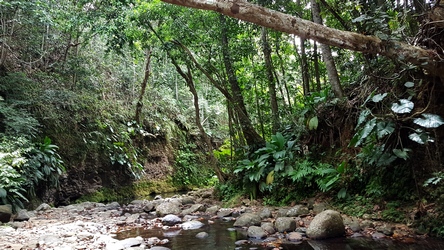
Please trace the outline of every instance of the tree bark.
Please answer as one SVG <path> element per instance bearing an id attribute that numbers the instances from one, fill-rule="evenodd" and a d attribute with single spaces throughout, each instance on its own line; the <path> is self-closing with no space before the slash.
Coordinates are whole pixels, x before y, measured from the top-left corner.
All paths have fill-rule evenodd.
<path id="1" fill-rule="evenodd" d="M 426 70 L 428 74 L 439 76 L 444 80 L 444 61 L 436 51 L 425 49 L 402 42 L 389 40 L 382 40 L 374 36 L 368 36 L 357 33 L 334 29 L 302 19 L 297 17 L 272 10 L 241 0 L 161 0 L 165 2 L 188 7 L 219 12 L 219 13 L 287 33 L 294 34 L 308 39 L 312 39 L 326 45 L 372 54 L 385 56 L 394 60 L 413 64 Z"/>
<path id="2" fill-rule="evenodd" d="M 321 44 L 321 48 L 322 52 L 323 60 L 326 66 L 327 74 L 333 91 L 336 97 L 341 98 L 344 96 L 342 88 L 340 82 L 336 67 L 332 54 L 330 46 L 325 44 Z M 315 23 L 323 25 L 322 24 L 322 20 L 320 14 L 320 10 L 319 5 L 316 0 L 311 0 L 311 4 L 313 19 Z"/>
<path id="3" fill-rule="evenodd" d="M 305 39 L 301 37 L 300 39 L 301 53 L 300 52 L 301 69 L 302 77 L 303 91 L 304 97 L 308 95 L 310 91 L 310 77 L 308 63 L 307 57 L 305 49 Z M 296 52 L 297 51 L 297 47 L 295 42 L 293 39 L 293 44 L 295 48 Z"/>
<path id="4" fill-rule="evenodd" d="M 151 74 L 150 68 L 152 51 L 148 49 L 146 56 L 146 61 L 144 77 L 141 86 L 141 88 L 137 104 L 136 105 L 135 120 L 137 124 L 141 124 L 140 118 L 143 106 L 143 98 L 145 94 L 147 85 L 148 84 L 148 80 Z"/>
<path id="5" fill-rule="evenodd" d="M 176 69 L 176 70 L 182 77 L 185 81 L 189 89 L 193 96 L 193 100 L 195 111 L 195 123 L 199 130 L 201 136 L 205 143 L 207 147 L 207 155 L 209 160 L 208 164 L 212 167 L 216 174 L 220 182 L 223 183 L 225 179 L 222 172 L 217 165 L 217 160 L 213 153 L 213 147 L 210 139 L 202 125 L 201 120 L 198 94 L 195 87 L 190 67 L 191 66 L 187 65 L 187 72 L 183 71 L 174 58 L 171 58 L 172 62 Z"/>
<path id="6" fill-rule="evenodd" d="M 272 134 L 279 132 L 280 122 L 279 113 L 277 100 L 275 79 L 273 75 L 273 71 L 274 71 L 272 62 L 271 53 L 271 49 L 270 45 L 268 41 L 268 33 L 266 28 L 263 26 L 261 30 L 262 48 L 264 56 L 265 65 L 268 82 L 268 90 L 270 98 L 271 113 L 272 125 Z"/>
<path id="7" fill-rule="evenodd" d="M 238 82 L 232 63 L 229 47 L 225 16 L 220 15 L 220 20 L 222 29 L 221 36 L 221 42 L 223 57 L 223 61 L 230 86 L 233 103 L 236 112 L 240 121 L 241 128 L 248 146 L 253 148 L 260 147 L 265 144 L 264 140 L 257 132 L 253 126 L 249 117 L 244 101 L 241 89 Z"/>

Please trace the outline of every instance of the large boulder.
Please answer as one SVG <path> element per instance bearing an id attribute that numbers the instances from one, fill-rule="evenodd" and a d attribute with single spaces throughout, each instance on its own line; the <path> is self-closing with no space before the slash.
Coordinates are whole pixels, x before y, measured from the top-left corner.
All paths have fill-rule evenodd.
<path id="1" fill-rule="evenodd" d="M 261 220 L 260 216 L 254 213 L 246 213 L 237 218 L 237 219 L 233 226 L 236 227 L 245 227 L 256 226 L 260 226 L 261 222 Z"/>
<path id="2" fill-rule="evenodd" d="M 178 203 L 174 202 L 166 202 L 159 204 L 156 208 L 156 212 L 157 216 L 164 216 L 170 214 L 179 214 L 181 211 Z"/>
<path id="3" fill-rule="evenodd" d="M 9 222 L 11 218 L 12 214 L 12 206 L 9 204 L 5 204 L 7 205 L 0 205 L 0 222 L 5 223 Z"/>
<path id="4" fill-rule="evenodd" d="M 345 228 L 342 217 L 339 212 L 331 210 L 325 210 L 314 217 L 314 218 L 307 229 L 307 236 L 312 239 L 323 239 L 344 236 L 345 234 Z"/>
<path id="5" fill-rule="evenodd" d="M 275 226 L 277 231 L 282 233 L 285 232 L 291 232 L 295 230 L 296 228 L 296 222 L 293 218 L 289 217 L 278 217 L 275 222 Z"/>

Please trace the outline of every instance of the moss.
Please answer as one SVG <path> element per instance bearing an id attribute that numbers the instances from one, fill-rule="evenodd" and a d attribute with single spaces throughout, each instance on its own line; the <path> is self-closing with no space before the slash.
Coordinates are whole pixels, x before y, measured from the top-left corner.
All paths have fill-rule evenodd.
<path id="1" fill-rule="evenodd" d="M 102 188 L 92 193 L 84 195 L 75 202 L 79 203 L 86 201 L 106 203 L 116 201 L 120 203 L 127 203 L 134 199 L 148 199 L 151 195 L 156 194 L 168 193 L 181 191 L 183 188 L 174 185 L 171 179 L 166 179 L 162 180 L 153 181 L 143 180 L 135 182 L 128 186 L 125 186 L 114 189 L 108 188 Z"/>

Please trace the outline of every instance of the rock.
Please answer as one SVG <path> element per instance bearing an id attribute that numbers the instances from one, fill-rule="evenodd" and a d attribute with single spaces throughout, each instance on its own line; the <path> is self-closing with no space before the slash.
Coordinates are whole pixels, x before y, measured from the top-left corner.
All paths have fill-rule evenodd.
<path id="1" fill-rule="evenodd" d="M 223 209 L 219 209 L 218 213 L 217 211 L 217 216 L 220 217 L 227 217 L 232 215 L 233 210 L 229 208 L 221 208 Z"/>
<path id="2" fill-rule="evenodd" d="M 108 244 L 107 243 L 106 250 L 117 250 L 126 249 L 134 246 L 138 246 L 142 244 L 144 242 L 142 237 L 139 236 L 135 238 L 128 238 L 114 243 Z"/>
<path id="3" fill-rule="evenodd" d="M 267 207 L 266 207 L 262 209 L 259 214 L 261 219 L 271 218 L 272 216 L 271 210 Z"/>
<path id="4" fill-rule="evenodd" d="M 160 246 L 156 246 L 149 248 L 152 250 L 169 250 L 171 249 L 166 247 Z"/>
<path id="5" fill-rule="evenodd" d="M 286 216 L 287 217 L 296 217 L 301 215 L 305 215 L 309 213 L 309 211 L 307 207 L 302 205 L 296 205 L 287 211 Z"/>
<path id="6" fill-rule="evenodd" d="M 244 213 L 246 214 L 243 214 L 239 217 L 238 217 L 233 226 L 236 227 L 243 227 L 256 226 L 260 226 L 261 222 L 261 220 L 260 216 L 254 213 Z"/>
<path id="7" fill-rule="evenodd" d="M 183 197 L 182 198 L 182 204 L 185 205 L 191 204 L 195 204 L 195 202 L 193 198 L 189 196 L 185 196 Z"/>
<path id="8" fill-rule="evenodd" d="M 376 229 L 377 231 L 382 233 L 387 236 L 392 236 L 395 230 L 395 226 L 394 226 L 390 224 L 385 223 L 380 226 L 376 227 Z"/>
<path id="9" fill-rule="evenodd" d="M 197 211 L 198 211 L 204 207 L 202 204 L 195 204 L 190 207 L 191 208 L 186 209 L 181 212 L 181 215 L 186 215 L 191 214 Z"/>
<path id="10" fill-rule="evenodd" d="M 386 235 L 382 233 L 378 232 L 376 232 L 372 234 L 372 238 L 375 239 L 381 239 L 386 237 Z"/>
<path id="11" fill-rule="evenodd" d="M 157 215 L 162 217 L 169 214 L 179 214 L 181 211 L 178 204 L 174 202 L 166 202 L 159 204 L 156 208 L 156 213 Z"/>
<path id="12" fill-rule="evenodd" d="M 286 215 L 289 209 L 285 208 L 280 208 L 277 212 L 277 217 L 286 217 Z"/>
<path id="13" fill-rule="evenodd" d="M 208 214 L 212 215 L 217 213 L 219 211 L 220 207 L 216 205 L 213 206 L 208 208 L 207 208 L 205 212 Z"/>
<path id="14" fill-rule="evenodd" d="M 195 235 L 197 236 L 194 237 L 201 239 L 206 238 L 210 235 L 206 232 L 201 232 Z"/>
<path id="15" fill-rule="evenodd" d="M 313 209 L 312 209 L 314 214 L 318 214 L 328 209 L 328 205 L 325 203 L 316 203 L 314 204 L 313 205 Z"/>
<path id="16" fill-rule="evenodd" d="M 205 225 L 201 222 L 197 220 L 191 220 L 193 221 L 189 221 L 182 223 L 182 229 L 187 230 L 189 230 L 198 229 L 204 226 Z"/>
<path id="17" fill-rule="evenodd" d="M 345 228 L 342 217 L 339 212 L 331 210 L 325 210 L 314 217 L 314 218 L 307 229 L 307 236 L 312 239 L 323 239 L 337 237 L 345 235 Z"/>
<path id="18" fill-rule="evenodd" d="M 36 211 L 46 211 L 51 209 L 51 206 L 45 203 L 43 203 L 39 205 L 35 210 Z"/>
<path id="19" fill-rule="evenodd" d="M 137 214 L 132 214 L 126 219 L 126 223 L 131 224 L 136 223 L 137 219 L 138 220 L 140 216 L 140 214 L 135 213 Z"/>
<path id="20" fill-rule="evenodd" d="M 267 234 L 274 234 L 276 230 L 275 229 L 273 223 L 267 222 L 268 223 L 263 223 L 261 226 L 265 231 Z"/>
<path id="21" fill-rule="evenodd" d="M 0 222 L 5 223 L 9 222 L 12 216 L 12 206 L 9 204 L 5 204 L 7 205 L 0 205 Z"/>
<path id="22" fill-rule="evenodd" d="M 262 227 L 256 226 L 250 226 L 247 231 L 247 234 L 249 238 L 260 239 L 265 238 L 267 235 L 265 231 Z"/>
<path id="23" fill-rule="evenodd" d="M 111 202 L 113 203 L 106 204 L 105 207 L 106 210 L 116 210 L 120 208 L 122 206 L 117 202 Z"/>
<path id="24" fill-rule="evenodd" d="M 142 210 L 143 208 L 143 211 L 148 213 L 154 210 L 155 206 L 154 202 L 148 202 L 143 206 Z"/>
<path id="25" fill-rule="evenodd" d="M 239 240 L 235 242 L 235 245 L 238 246 L 245 245 L 250 243 L 250 241 L 246 240 Z"/>
<path id="26" fill-rule="evenodd" d="M 36 217 L 35 213 L 31 211 L 27 211 L 26 209 L 20 209 L 17 214 L 14 220 L 17 221 L 26 221 L 30 219 L 31 218 Z"/>
<path id="27" fill-rule="evenodd" d="M 295 230 L 296 228 L 296 222 L 293 218 L 289 217 L 280 217 L 276 219 L 275 223 L 275 227 L 277 231 L 282 233 L 285 232 L 291 232 Z"/>
<path id="28" fill-rule="evenodd" d="M 163 225 L 172 226 L 176 224 L 178 224 L 182 222 L 181 218 L 175 215 L 171 214 L 169 214 L 162 218 L 162 221 Z"/>
<path id="29" fill-rule="evenodd" d="M 287 240 L 294 242 L 298 242 L 303 240 L 303 238 L 302 234 L 301 234 L 297 232 L 291 232 L 286 235 Z"/>

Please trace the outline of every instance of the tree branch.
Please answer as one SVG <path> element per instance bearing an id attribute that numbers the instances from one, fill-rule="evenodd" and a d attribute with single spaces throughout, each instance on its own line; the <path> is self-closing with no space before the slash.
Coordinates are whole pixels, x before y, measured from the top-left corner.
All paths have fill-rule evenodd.
<path id="1" fill-rule="evenodd" d="M 253 23 L 276 30 L 316 41 L 328 45 L 350 50 L 371 54 L 382 55 L 397 61 L 413 64 L 424 69 L 430 74 L 439 76 L 444 80 L 444 61 L 440 59 L 436 51 L 428 50 L 397 41 L 386 40 L 382 40 L 374 36 L 368 36 L 353 32 L 339 30 L 320 25 L 297 17 L 269 9 L 241 0 L 161 0 L 164 2 L 182 6 L 205 10 L 212 10 L 237 19 Z"/>

